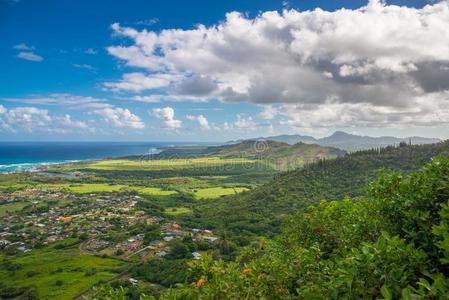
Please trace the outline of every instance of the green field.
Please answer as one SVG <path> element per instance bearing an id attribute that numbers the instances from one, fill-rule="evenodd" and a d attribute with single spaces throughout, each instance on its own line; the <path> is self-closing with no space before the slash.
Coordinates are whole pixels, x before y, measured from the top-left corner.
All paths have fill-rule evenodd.
<path id="1" fill-rule="evenodd" d="M 76 166 L 76 168 L 80 168 L 96 170 L 123 171 L 155 171 L 181 169 L 191 169 L 200 168 L 198 169 L 208 168 L 225 167 L 240 166 L 246 164 L 251 164 L 255 162 L 253 160 L 236 158 L 237 159 L 223 159 L 216 157 L 212 157 L 208 158 L 182 159 L 160 160 L 147 160 L 143 161 L 135 160 L 107 160 L 94 162 L 83 165 Z"/>
<path id="2" fill-rule="evenodd" d="M 239 187 L 210 187 L 212 188 L 207 188 L 195 190 L 194 194 L 197 199 L 216 198 L 226 195 L 230 195 L 240 193 L 248 190 L 247 188 Z"/>
<path id="3" fill-rule="evenodd" d="M 192 212 L 193 211 L 189 208 L 185 207 L 178 207 L 174 208 L 169 208 L 165 209 L 164 213 L 170 215 L 174 216 L 186 214 L 191 214 Z"/>
<path id="4" fill-rule="evenodd" d="M 18 202 L 8 203 L 6 204 L 0 205 L 0 217 L 10 213 L 22 210 L 25 206 L 29 205 L 30 203 L 22 201 Z"/>
<path id="5" fill-rule="evenodd" d="M 88 193 L 113 192 L 128 191 L 135 191 L 141 194 L 147 195 L 164 196 L 171 195 L 176 193 L 176 191 L 163 190 L 159 188 L 149 187 L 131 186 L 119 184 L 114 185 L 110 184 L 46 184 L 45 187 L 52 188 L 62 188 L 67 189 L 75 193 L 81 193 L 79 194 Z"/>
<path id="6" fill-rule="evenodd" d="M 118 275 L 111 271 L 121 267 L 125 264 L 119 260 L 107 258 L 102 258 L 89 255 L 81 254 L 76 244 L 67 249 L 57 250 L 51 247 L 33 250 L 32 252 L 19 256 L 11 261 L 14 264 L 19 264 L 21 268 L 13 272 L 7 271 L 5 267 L 0 268 L 0 281 L 7 287 L 22 288 L 20 287 L 36 286 L 40 299 L 72 299 L 76 296 L 101 280 L 110 280 Z M 2 257 L 3 265 L 6 258 Z M 57 285 L 57 280 L 62 281 Z M 36 271 L 35 275 L 29 275 Z"/>

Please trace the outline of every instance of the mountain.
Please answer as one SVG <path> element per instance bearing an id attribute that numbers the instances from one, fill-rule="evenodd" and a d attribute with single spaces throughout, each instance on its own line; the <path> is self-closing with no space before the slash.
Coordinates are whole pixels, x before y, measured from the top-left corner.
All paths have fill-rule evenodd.
<path id="1" fill-rule="evenodd" d="M 393 145 L 397 145 L 404 142 L 414 145 L 438 143 L 442 140 L 435 138 L 429 138 L 414 136 L 412 137 L 400 138 L 388 136 L 378 137 L 363 136 L 351 134 L 341 131 L 337 131 L 330 136 L 318 139 L 311 136 L 293 135 L 283 135 L 263 137 L 257 138 L 260 140 L 269 140 L 291 144 L 292 145 L 297 143 L 316 144 L 323 146 L 330 146 L 339 148 L 348 151 L 365 150 Z M 242 140 L 237 141 L 229 141 L 228 143 L 233 143 L 242 142 Z"/>
<path id="2" fill-rule="evenodd" d="M 329 146 L 322 146 L 315 144 L 308 144 L 300 142 L 292 145 L 284 142 L 279 142 L 271 140 L 245 140 L 240 142 L 218 146 L 213 146 L 177 147 L 167 148 L 155 156 L 156 159 L 165 159 L 174 157 L 179 158 L 208 157 L 232 158 L 263 159 L 268 163 L 277 167 L 282 170 L 293 168 L 324 159 L 332 159 L 346 155 L 345 151 Z"/>
<path id="3" fill-rule="evenodd" d="M 441 141 L 440 139 L 432 138 L 416 137 L 398 138 L 389 136 L 379 137 L 362 136 L 350 134 L 341 131 L 337 131 L 330 136 L 322 138 L 317 140 L 317 144 L 321 145 L 332 146 L 336 147 L 350 151 L 384 147 L 391 145 L 397 145 L 400 143 L 410 143 L 413 145 L 425 144 L 429 144 L 436 143 Z"/>
<path id="4" fill-rule="evenodd" d="M 313 144 L 317 144 L 317 139 L 311 136 L 305 136 L 294 134 L 296 135 L 282 135 L 263 137 L 259 137 L 251 140 L 269 140 L 284 143 L 290 144 L 291 145 L 299 143 Z M 229 141 L 224 144 L 233 144 L 240 143 L 245 140 L 241 139 L 240 140 L 230 141 Z"/>

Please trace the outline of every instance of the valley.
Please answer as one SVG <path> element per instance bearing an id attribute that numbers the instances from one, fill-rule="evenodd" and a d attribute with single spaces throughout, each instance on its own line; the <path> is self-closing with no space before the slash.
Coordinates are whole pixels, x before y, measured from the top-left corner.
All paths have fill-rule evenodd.
<path id="1" fill-rule="evenodd" d="M 231 264 L 247 251 L 253 251 L 266 241 L 270 244 L 286 233 L 285 224 L 296 214 L 303 212 L 323 199 L 340 200 L 346 197 L 361 199 L 368 193 L 367 185 L 379 175 L 379 169 L 397 170 L 407 174 L 417 170 L 437 155 L 448 156 L 449 146 L 447 142 L 435 144 L 410 146 L 405 144 L 347 154 L 339 149 L 303 144 L 292 145 L 262 140 L 229 145 L 195 148 L 193 156 L 192 149 L 183 147 L 169 148 L 150 158 L 134 157 L 46 166 L 38 172 L 26 172 L 0 175 L 0 243 L 2 264 L 0 294 L 4 298 L 30 297 L 37 295 L 44 299 L 67 299 L 95 295 L 94 286 L 108 293 L 120 287 L 124 288 L 128 294 L 133 293 L 164 298 L 176 286 L 198 280 L 191 267 L 197 262 L 217 263 L 221 261 Z M 293 160 L 298 164 L 293 167 L 286 167 Z M 183 293 L 191 293 L 187 284 Z"/>

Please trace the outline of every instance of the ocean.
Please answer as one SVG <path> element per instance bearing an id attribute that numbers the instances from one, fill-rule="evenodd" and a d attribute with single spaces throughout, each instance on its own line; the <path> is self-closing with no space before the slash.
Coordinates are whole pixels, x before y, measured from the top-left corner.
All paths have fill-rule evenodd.
<path id="1" fill-rule="evenodd" d="M 157 152 L 159 148 L 173 146 L 185 145 L 185 143 L 141 142 L 0 142 L 0 173 L 28 170 L 44 165 L 65 163 L 70 162 L 99 159 L 119 157 L 134 155 L 143 155 Z"/>

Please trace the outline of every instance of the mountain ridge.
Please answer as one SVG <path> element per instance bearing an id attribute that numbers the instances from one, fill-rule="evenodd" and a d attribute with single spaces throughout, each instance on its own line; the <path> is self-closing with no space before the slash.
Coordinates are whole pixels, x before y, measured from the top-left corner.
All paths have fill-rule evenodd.
<path id="1" fill-rule="evenodd" d="M 262 137 L 246 140 L 269 140 L 287 143 L 292 145 L 301 142 L 307 144 L 316 144 L 322 146 L 329 146 L 336 147 L 343 150 L 348 151 L 366 150 L 370 149 L 397 145 L 401 143 L 405 143 L 414 145 L 431 144 L 441 142 L 441 139 L 435 138 L 430 138 L 417 136 L 413 136 L 402 138 L 391 136 L 385 136 L 375 137 L 363 135 L 358 135 L 352 134 L 342 131 L 335 131 L 332 135 L 318 139 L 311 136 L 295 134 L 290 135 L 286 134 L 273 136 Z M 238 140 L 234 141 L 229 141 L 225 144 L 231 144 L 240 142 L 245 140 Z"/>

